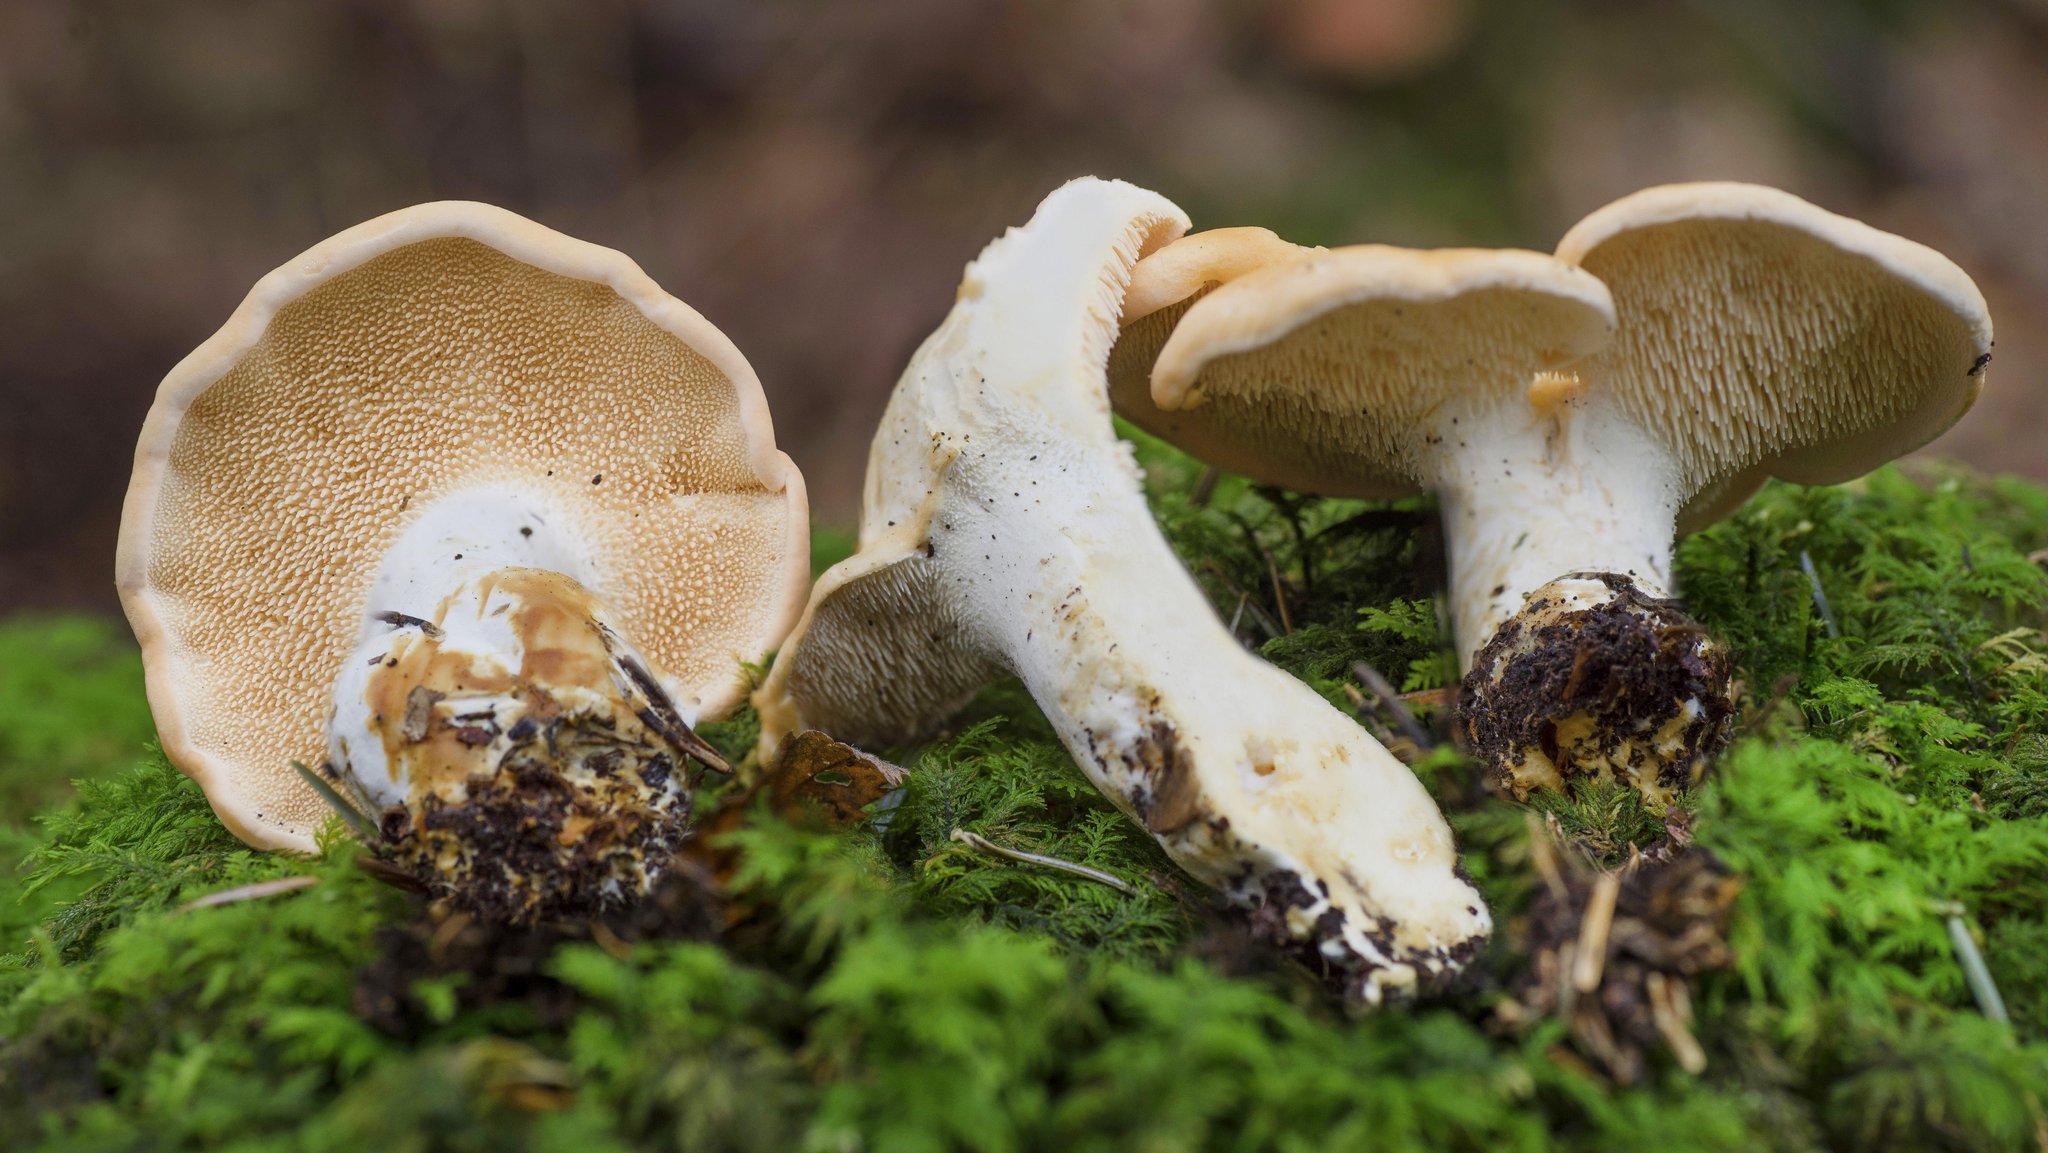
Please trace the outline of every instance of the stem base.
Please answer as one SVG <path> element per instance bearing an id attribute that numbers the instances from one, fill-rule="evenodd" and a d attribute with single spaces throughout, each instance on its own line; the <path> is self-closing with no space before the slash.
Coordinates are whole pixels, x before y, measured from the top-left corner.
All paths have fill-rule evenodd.
<path id="1" fill-rule="evenodd" d="M 1613 573 L 1574 573 L 1539 588 L 1477 655 L 1461 689 L 1462 728 L 1470 750 L 1489 765 L 1500 785 L 1522 799 L 1532 788 L 1562 788 L 1578 780 L 1625 783 L 1640 792 L 1652 811 L 1663 812 L 1679 792 L 1698 782 L 1712 756 L 1727 743 L 1737 698 L 1729 652 L 1671 600 L 1648 595 L 1630 576 Z"/>

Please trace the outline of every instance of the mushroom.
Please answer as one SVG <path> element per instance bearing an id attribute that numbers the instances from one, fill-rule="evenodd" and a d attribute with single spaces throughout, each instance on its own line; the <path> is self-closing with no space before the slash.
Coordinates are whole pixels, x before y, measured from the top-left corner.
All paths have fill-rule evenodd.
<path id="1" fill-rule="evenodd" d="M 293 761 L 322 765 L 329 786 L 367 812 L 382 850 L 437 889 L 490 916 L 517 918 L 612 904 L 642 891 L 684 833 L 696 763 L 722 764 L 691 727 L 738 704 L 749 686 L 742 662 L 761 658 L 792 625 L 806 587 L 808 526 L 802 477 L 775 444 L 761 385 L 732 342 L 619 253 L 574 240 L 487 204 L 422 204 L 364 223 L 319 244 L 262 279 L 225 325 L 165 377 L 140 438 L 117 551 L 117 585 L 144 653 L 148 694 L 167 755 L 200 783 L 227 827 L 255 847 L 310 851 L 326 813 L 320 791 L 295 775 Z"/>
<path id="2" fill-rule="evenodd" d="M 816 727 L 857 745 L 890 746 L 930 729 L 997 676 L 1017 674 L 1083 771 L 1194 876 L 1256 911 L 1253 923 L 1337 971 L 1367 1004 L 1448 976 L 1473 955 L 1491 924 L 1478 893 L 1458 874 L 1450 829 L 1411 771 L 1303 683 L 1247 653 L 1222 624 L 1152 521 L 1129 448 L 1114 436 L 1104 373 L 1131 265 L 1182 231 L 1186 218 L 1164 198 L 1123 183 L 1083 178 L 1050 194 L 1028 223 L 990 244 L 967 269 L 951 313 L 909 362 L 872 445 L 857 553 L 822 576 L 802 619 L 758 694 L 764 759 L 791 733 Z"/>
<path id="3" fill-rule="evenodd" d="M 1112 358 L 1113 392 L 1129 417 L 1199 455 L 1264 480 L 1331 495 L 1382 497 L 1435 490 L 1446 520 L 1455 633 L 1466 674 L 1461 700 L 1468 742 L 1518 793 L 1578 776 L 1625 779 L 1661 809 L 1725 739 L 1735 696 L 1729 655 L 1670 598 L 1673 537 L 1729 514 L 1771 475 L 1809 484 L 1843 481 L 1924 443 L 1952 424 L 1976 397 L 1991 344 L 1991 323 L 1973 282 L 1941 254 L 1771 189 L 1723 183 L 1653 187 L 1598 210 L 1569 232 L 1553 258 L 1530 253 L 1418 252 L 1370 246 L 1271 260 L 1231 277 L 1189 275 L 1187 261 L 1133 274 L 1155 299 L 1182 298 L 1177 322 L 1132 326 Z"/>

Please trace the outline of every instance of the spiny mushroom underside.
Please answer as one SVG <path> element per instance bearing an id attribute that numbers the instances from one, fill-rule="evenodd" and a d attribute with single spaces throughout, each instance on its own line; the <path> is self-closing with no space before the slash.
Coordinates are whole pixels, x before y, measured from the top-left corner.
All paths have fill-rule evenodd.
<path id="1" fill-rule="evenodd" d="M 892 560 L 834 568 L 819 580 L 812 605 L 754 700 L 762 722 L 761 759 L 769 764 L 780 756 L 783 737 L 814 727 L 857 747 L 875 749 L 901 744 L 929 731 L 966 705 L 980 688 L 1005 674 L 1002 662 L 983 653 L 959 610 L 936 586 L 945 578 L 929 541 Z"/>
<path id="2" fill-rule="evenodd" d="M 1544 586 L 1479 651 L 1461 687 L 1462 729 L 1469 751 L 1489 766 L 1499 784 L 1520 799 L 1537 788 L 1563 789 L 1578 782 L 1623 783 L 1637 790 L 1652 811 L 1663 812 L 1679 793 L 1697 783 L 1730 734 L 1738 691 L 1728 648 L 1687 615 L 1677 601 L 1651 595 L 1626 574 L 1573 573 Z"/>
<path id="3" fill-rule="evenodd" d="M 1152 399 L 1150 373 L 1159 351 L 1183 316 L 1207 295 L 1207 290 L 1137 320 L 1123 330 L 1109 361 L 1110 396 L 1117 412 L 1131 423 L 1210 464 L 1274 484 L 1329 496 L 1389 499 L 1416 493 L 1408 445 L 1377 434 L 1378 429 L 1350 427 L 1344 418 L 1359 407 L 1353 397 L 1328 393 L 1311 397 L 1284 392 L 1235 391 L 1220 385 L 1197 407 L 1163 408 Z M 1263 370 L 1246 359 L 1244 376 Z M 1390 460 L 1385 466 L 1360 464 L 1369 460 Z"/>
<path id="4" fill-rule="evenodd" d="M 1558 254 L 1600 278 L 1612 291 L 1619 320 L 1614 341 L 1581 366 L 1593 389 L 1611 394 L 1640 428 L 1660 431 L 1689 494 L 1765 462 L 1770 473 L 1802 483 L 1838 483 L 1920 446 L 1950 426 L 1975 402 L 1990 355 L 1991 323 L 1982 296 L 1965 272 L 1935 250 L 1822 210 L 1777 190 L 1730 183 L 1652 188 L 1595 211 L 1566 236 Z M 1692 497 L 1688 521 L 1704 524 L 1699 496 Z"/>
<path id="5" fill-rule="evenodd" d="M 117 553 L 117 582 L 142 648 L 152 710 L 169 759 L 200 783 L 227 827 L 255 847 L 313 852 L 327 805 L 289 766 L 320 761 L 334 677 L 359 639 L 372 588 L 403 594 L 378 606 L 428 618 L 448 587 L 390 559 L 395 548 L 443 576 L 487 550 L 502 560 L 566 571 L 600 591 L 636 624 L 636 642 L 675 677 L 674 689 L 712 717 L 736 705 L 747 689 L 741 662 L 760 659 L 789 629 L 808 585 L 806 504 L 801 476 L 775 445 L 764 395 L 750 365 L 726 337 L 619 253 L 586 244 L 485 204 L 450 202 L 404 208 L 324 240 L 262 279 L 225 325 L 165 377 L 140 438 Z"/>
<path id="6" fill-rule="evenodd" d="M 724 767 L 716 753 L 698 739 L 652 669 L 607 623 L 602 607 L 574 580 L 541 570 L 506 569 L 451 595 L 434 621 L 403 617 L 356 654 L 363 675 L 339 678 L 329 774 L 374 817 L 375 852 L 457 907 L 489 920 L 514 923 L 591 915 L 635 901 L 657 882 L 687 835 L 698 762 Z"/>

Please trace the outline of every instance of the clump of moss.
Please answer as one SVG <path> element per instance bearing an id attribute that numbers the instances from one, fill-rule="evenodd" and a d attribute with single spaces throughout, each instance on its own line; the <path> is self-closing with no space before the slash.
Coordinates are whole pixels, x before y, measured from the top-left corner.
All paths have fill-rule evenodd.
<path id="1" fill-rule="evenodd" d="M 1586 860 L 1612 866 L 1667 839 L 1670 827 L 1627 796 L 1592 789 L 1520 806 L 1494 796 L 1448 747 L 1419 761 L 1505 929 L 1464 991 L 1435 1004 L 1353 1020 L 1305 974 L 1248 945 L 1153 845 L 1088 787 L 1015 686 L 999 686 L 927 747 L 887 751 L 914 773 L 864 827 L 824 832 L 756 808 L 728 839 L 738 862 L 728 896 L 749 914 L 716 941 L 574 933 L 504 958 L 534 970 L 524 984 L 474 964 L 393 970 L 392 932 L 422 915 L 415 901 L 362 873 L 343 842 L 308 860 L 250 854 L 221 832 L 197 790 L 159 761 L 106 775 L 42 823 L 25 872 L 0 884 L 13 953 L 0 963 L 0 1131 L 50 1149 L 1255 1149 L 1997 1149 L 2037 1147 L 2048 1122 L 2048 638 L 2048 580 L 2027 556 L 2048 541 L 2048 491 L 2017 483 L 1889 471 L 1835 490 L 1775 486 L 1679 550 L 1680 582 L 1699 617 L 1734 644 L 1747 690 L 1739 739 L 1684 814 L 1694 839 L 1746 879 L 1728 921 L 1729 968 L 1698 978 L 1692 1029 L 1708 1061 L 1697 1077 L 1656 1051 L 1627 1089 L 1597 1072 L 1557 1021 L 1511 1021 L 1495 1010 L 1525 962 L 1512 945 L 1539 886 L 1533 851 L 1548 824 Z M 1440 569 L 1426 505 L 1303 500 L 1224 477 L 1198 502 L 1199 466 L 1139 438 L 1160 520 L 1239 637 L 1348 708 L 1359 661 L 1409 692 L 1443 685 L 1448 667 L 1434 599 Z M 1988 1021 L 1964 978 L 1949 932 L 1958 916 L 2003 991 L 2011 1023 Z M 953 829 L 1111 873 L 1132 891 L 962 847 Z M 365 972 L 405 983 L 403 1028 L 378 1029 L 360 999 Z M 298 875 L 310 888 L 180 912 L 197 895 Z M 737 754 L 754 731 L 745 713 L 710 731 Z"/>
<path id="2" fill-rule="evenodd" d="M 72 778 L 101 773 L 139 758 L 154 732 L 142 690 L 141 661 L 119 621 L 86 617 L 32 616 L 0 621 L 0 828 L 20 827 L 31 813 L 62 799 Z"/>

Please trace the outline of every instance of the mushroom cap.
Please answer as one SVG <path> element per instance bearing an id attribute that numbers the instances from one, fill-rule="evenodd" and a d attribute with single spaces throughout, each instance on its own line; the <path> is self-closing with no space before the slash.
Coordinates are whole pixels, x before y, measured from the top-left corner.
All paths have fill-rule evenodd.
<path id="1" fill-rule="evenodd" d="M 1261 227 L 1227 227 L 1186 235 L 1147 256 L 1133 269 L 1120 321 L 1126 330 L 1141 320 L 1175 304 L 1189 303 L 1212 288 L 1264 267 L 1290 262 L 1325 250 L 1294 245 Z"/>
<path id="2" fill-rule="evenodd" d="M 1614 317 L 1606 291 L 1595 278 L 1542 253 L 1511 250 L 1446 249 L 1429 251 L 1363 245 L 1299 252 L 1237 276 L 1190 304 L 1165 334 L 1167 309 L 1125 330 L 1111 361 L 1112 394 L 1128 419 L 1205 460 L 1270 483 L 1337 496 L 1390 497 L 1414 493 L 1429 479 L 1425 453 L 1441 432 L 1427 419 L 1454 395 L 1484 406 L 1524 398 L 1535 376 L 1585 357 L 1608 341 Z"/>
<path id="3" fill-rule="evenodd" d="M 472 488 L 512 488 L 559 516 L 589 552 L 589 584 L 635 641 L 714 717 L 740 700 L 747 686 L 741 662 L 760 658 L 794 623 L 807 585 L 807 502 L 800 473 L 776 446 L 762 386 L 738 349 L 698 313 L 666 294 L 629 259 L 485 204 L 447 201 L 408 208 L 361 224 L 320 243 L 262 279 L 221 329 L 170 371 L 143 426 L 115 561 L 122 601 L 143 649 L 148 695 L 166 754 L 201 785 L 228 828 L 257 847 L 310 849 L 326 809 L 288 763 L 318 763 L 337 665 L 356 645 L 371 582 L 390 545 L 437 499 Z"/>
<path id="4" fill-rule="evenodd" d="M 1651 431 L 1674 453 L 1688 501 L 1680 515 L 1681 531 L 1699 527 L 1731 512 L 1771 475 L 1806 484 L 1840 483 L 1920 446 L 1951 426 L 1975 402 L 1994 335 L 1984 299 L 1966 272 L 1931 248 L 1832 213 L 1781 190 L 1739 183 L 1694 183 L 1648 188 L 1594 211 L 1565 235 L 1555 255 L 1597 276 L 1612 293 L 1619 324 L 1616 340 L 1576 368 L 1589 394 L 1610 395 L 1638 426 Z"/>

